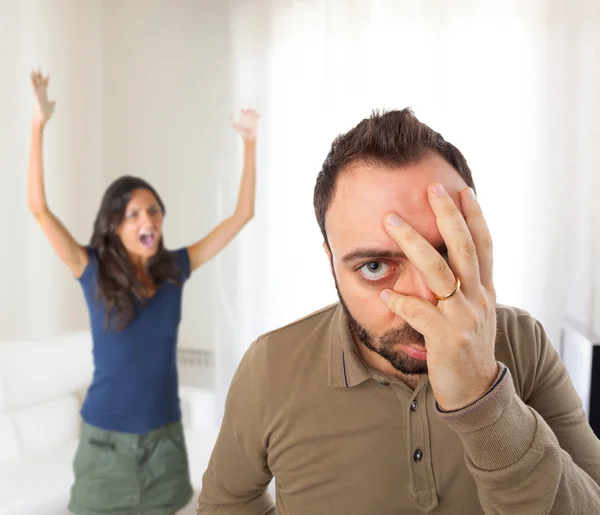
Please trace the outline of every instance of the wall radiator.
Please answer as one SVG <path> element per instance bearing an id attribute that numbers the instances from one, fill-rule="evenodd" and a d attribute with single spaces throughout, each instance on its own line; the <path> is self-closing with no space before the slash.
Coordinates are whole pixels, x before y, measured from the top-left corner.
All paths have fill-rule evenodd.
<path id="1" fill-rule="evenodd" d="M 177 351 L 177 360 L 179 375 L 179 381 L 181 385 L 215 390 L 214 379 L 214 353 L 209 350 L 186 348 L 179 347 Z"/>

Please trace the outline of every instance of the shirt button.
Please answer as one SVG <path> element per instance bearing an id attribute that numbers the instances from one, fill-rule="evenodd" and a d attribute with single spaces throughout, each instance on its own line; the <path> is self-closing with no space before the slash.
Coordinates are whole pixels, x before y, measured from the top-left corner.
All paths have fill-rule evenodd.
<path id="1" fill-rule="evenodd" d="M 385 378 L 375 374 L 372 374 L 372 377 L 381 384 L 387 386 L 390 384 L 390 381 Z"/>
<path id="2" fill-rule="evenodd" d="M 415 400 L 413 400 L 410 406 L 410 410 L 412 411 L 416 411 L 418 406 L 417 401 Z"/>
<path id="3" fill-rule="evenodd" d="M 418 463 L 422 460 L 423 456 L 423 453 L 421 449 L 416 449 L 413 455 L 413 458 L 414 462 Z"/>

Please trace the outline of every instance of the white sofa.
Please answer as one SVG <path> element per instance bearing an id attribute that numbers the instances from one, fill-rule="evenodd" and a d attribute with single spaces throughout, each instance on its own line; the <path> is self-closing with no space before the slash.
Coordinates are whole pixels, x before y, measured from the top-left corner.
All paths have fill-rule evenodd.
<path id="1" fill-rule="evenodd" d="M 92 375 L 91 337 L 89 331 L 66 334 L 38 341 L 0 342 L 0 515 L 66 515 L 70 488 L 73 480 L 72 461 L 77 446 L 80 423 L 79 409 Z M 183 418 L 189 452 L 192 481 L 198 492 L 218 430 L 215 419 L 215 397 L 212 391 L 183 386 L 180 390 Z M 195 514 L 196 497 L 181 514 Z"/>

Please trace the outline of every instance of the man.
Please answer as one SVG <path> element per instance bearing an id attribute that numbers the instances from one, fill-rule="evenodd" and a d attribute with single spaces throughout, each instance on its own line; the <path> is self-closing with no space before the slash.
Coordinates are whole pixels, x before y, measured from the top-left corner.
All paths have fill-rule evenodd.
<path id="1" fill-rule="evenodd" d="M 316 183 L 314 204 L 341 302 L 261 337 L 247 351 L 231 384 L 220 434 L 204 478 L 198 513 L 258 515 L 276 513 L 266 488 L 275 477 L 278 515 L 400 515 L 426 513 L 453 515 L 496 514 L 600 514 L 600 443 L 592 431 L 567 372 L 538 321 L 522 310 L 496 304 L 493 279 L 491 238 L 475 194 L 471 173 L 461 153 L 406 109 L 373 115 L 334 141 Z"/>

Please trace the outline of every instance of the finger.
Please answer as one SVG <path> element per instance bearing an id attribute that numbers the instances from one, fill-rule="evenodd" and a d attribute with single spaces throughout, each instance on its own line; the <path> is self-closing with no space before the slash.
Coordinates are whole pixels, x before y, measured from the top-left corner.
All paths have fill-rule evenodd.
<path id="1" fill-rule="evenodd" d="M 467 225 L 477 250 L 477 254 L 480 278 L 483 286 L 490 290 L 494 290 L 493 279 L 493 244 L 490 232 L 486 221 L 483 215 L 482 210 L 473 190 L 470 188 L 464 188 L 461 193 L 461 203 Z"/>
<path id="2" fill-rule="evenodd" d="M 429 302 L 423 299 L 416 297 L 402 295 L 392 290 L 386 289 L 381 292 L 381 298 L 384 303 L 391 311 L 424 336 L 428 342 L 443 342 L 445 337 L 448 321 L 442 312 Z"/>
<path id="3" fill-rule="evenodd" d="M 435 215 L 438 228 L 447 248 L 450 267 L 460 279 L 465 292 L 472 291 L 480 287 L 481 283 L 477 250 L 468 226 L 465 219 L 450 196 L 442 185 L 437 182 L 428 187 L 428 196 L 430 204 Z"/>
<path id="4" fill-rule="evenodd" d="M 249 135 L 250 131 L 245 126 L 238 123 L 234 123 L 233 125 L 235 130 L 239 133 L 238 134 L 245 138 Z"/>
<path id="5" fill-rule="evenodd" d="M 411 263 L 416 267 L 428 288 L 436 295 L 443 296 L 454 289 L 456 282 L 456 278 L 451 268 L 442 256 L 427 240 L 396 214 L 391 214 L 386 217 L 385 228 L 392 239 L 397 243 Z"/>

